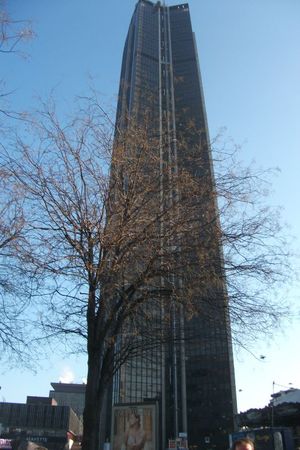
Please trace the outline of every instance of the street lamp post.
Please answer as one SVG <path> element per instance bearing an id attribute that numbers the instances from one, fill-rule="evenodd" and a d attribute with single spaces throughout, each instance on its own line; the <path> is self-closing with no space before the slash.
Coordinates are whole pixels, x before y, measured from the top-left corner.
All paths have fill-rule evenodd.
<path id="1" fill-rule="evenodd" d="M 272 401 L 271 418 L 271 426 L 273 429 L 274 425 L 274 402 L 275 398 L 274 397 L 274 393 L 275 381 L 273 381 L 272 386 L 273 384 L 272 393 Z"/>

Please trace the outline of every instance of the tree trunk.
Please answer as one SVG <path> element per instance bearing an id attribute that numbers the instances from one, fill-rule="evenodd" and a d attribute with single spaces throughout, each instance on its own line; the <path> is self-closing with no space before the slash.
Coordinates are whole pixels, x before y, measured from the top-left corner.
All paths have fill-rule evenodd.
<path id="1" fill-rule="evenodd" d="M 101 363 L 99 354 L 96 354 L 89 356 L 88 371 L 85 400 L 85 406 L 83 416 L 83 427 L 82 450 L 100 450 L 100 420 L 105 390 L 105 385 L 99 385 L 99 381 L 101 370 Z"/>

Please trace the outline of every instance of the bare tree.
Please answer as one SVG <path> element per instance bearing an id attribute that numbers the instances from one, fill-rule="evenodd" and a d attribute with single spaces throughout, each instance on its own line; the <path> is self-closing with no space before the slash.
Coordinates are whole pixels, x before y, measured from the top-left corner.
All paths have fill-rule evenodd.
<path id="1" fill-rule="evenodd" d="M 284 316 L 289 310 L 287 303 L 282 299 L 278 302 L 276 296 L 276 291 L 278 287 L 291 280 L 291 248 L 287 234 L 281 221 L 280 207 L 268 205 L 268 201 L 272 187 L 272 180 L 279 170 L 258 168 L 253 162 L 246 167 L 240 160 L 240 148 L 230 141 L 226 142 L 221 134 L 213 143 L 215 161 L 214 164 L 219 216 L 221 226 L 220 239 L 224 253 L 224 264 L 228 293 L 231 305 L 230 312 L 233 336 L 237 344 L 242 345 L 256 341 L 258 335 L 271 335 L 280 321 L 278 303 L 280 303 L 282 308 L 281 312 Z"/>
<path id="2" fill-rule="evenodd" d="M 16 53 L 25 56 L 25 54 L 20 50 L 19 45 L 21 42 L 32 38 L 34 34 L 29 20 L 18 20 L 14 19 L 8 14 L 5 0 L 1 0 L 0 5 L 0 53 L 9 53 L 7 54 Z"/>
<path id="3" fill-rule="evenodd" d="M 114 130 L 108 117 L 99 104 L 89 100 L 68 123 L 61 124 L 52 105 L 44 106 L 27 137 L 25 131 L 1 156 L 5 169 L 24 193 L 26 239 L 20 241 L 12 260 L 25 270 L 29 280 L 38 280 L 35 292 L 40 310 L 40 320 L 45 338 L 69 341 L 72 351 L 86 351 L 88 362 L 83 444 L 84 450 L 99 448 L 99 427 L 104 396 L 113 374 L 131 357 L 169 340 L 173 313 L 181 310 L 183 304 L 186 321 L 197 314 L 211 321 L 230 316 L 238 331 L 245 326 L 263 330 L 277 321 L 280 309 L 266 294 L 268 288 L 285 277 L 286 255 L 280 236 L 277 217 L 258 204 L 257 199 L 265 185 L 261 175 L 235 165 L 231 156 L 225 172 L 221 171 L 214 186 L 206 163 L 199 154 L 195 172 L 195 156 L 180 169 L 168 155 L 160 155 L 164 151 L 144 119 L 143 126 L 132 123 L 114 139 Z M 229 300 L 227 304 L 215 302 L 216 292 L 224 291 L 225 275 L 229 285 Z M 187 143 L 181 142 L 178 151 L 183 151 Z M 220 241 L 224 246 L 224 255 L 220 254 Z M 215 207 L 219 195 L 219 214 Z M 189 287 L 197 279 L 197 287 Z"/>
<path id="4" fill-rule="evenodd" d="M 2 59 L 9 56 L 16 55 L 23 57 L 27 56 L 21 44 L 33 38 L 34 34 L 30 20 L 17 20 L 13 18 L 8 14 L 5 0 L 0 0 L 0 58 Z M 0 79 L 0 115 L 11 118 L 22 118 L 23 114 L 10 110 L 8 101 L 11 94 L 12 94 L 11 90 L 6 88 L 5 80 Z M 4 126 L 1 124 L 0 132 Z"/>
<path id="5" fill-rule="evenodd" d="M 23 276 L 24 272 L 21 266 L 16 265 L 16 261 L 12 257 L 18 253 L 21 242 L 25 240 L 24 229 L 24 221 L 22 193 L 17 187 L 4 167 L 0 164 L 0 188 L 1 192 L 0 205 L 0 330 L 1 361 L 6 354 L 11 362 L 15 357 L 19 360 L 26 364 L 26 325 L 25 310 L 28 305 L 31 289 L 27 278 Z M 8 14 L 5 0 L 0 0 L 0 58 L 3 59 L 16 54 L 25 58 L 26 54 L 22 51 L 22 43 L 34 36 L 29 20 L 15 20 Z M 3 121 L 8 118 L 19 119 L 23 118 L 24 114 L 9 109 L 9 100 L 11 93 L 6 87 L 3 78 L 0 82 L 0 115 L 4 119 L 0 121 L 1 147 L 4 148 L 4 136 L 8 124 Z"/>
<path id="6" fill-rule="evenodd" d="M 20 248 L 26 239 L 24 230 L 25 220 L 23 209 L 23 202 L 22 193 L 17 189 L 10 176 L 4 168 L 0 168 L 0 189 L 1 193 L 0 200 L 0 336 L 1 358 L 3 364 L 5 358 L 11 363 L 16 360 L 28 366 L 28 362 L 27 341 L 28 343 L 27 326 L 28 322 L 26 318 L 25 312 L 28 306 L 32 291 L 31 283 L 27 276 L 27 273 L 21 265 L 17 263 L 16 256 L 19 252 Z"/>

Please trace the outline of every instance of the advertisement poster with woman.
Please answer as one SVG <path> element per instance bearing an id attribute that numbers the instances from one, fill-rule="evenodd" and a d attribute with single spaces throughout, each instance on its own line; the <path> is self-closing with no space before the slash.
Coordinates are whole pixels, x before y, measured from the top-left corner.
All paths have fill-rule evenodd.
<path id="1" fill-rule="evenodd" d="M 132 406 L 117 406 L 113 408 L 112 446 L 112 450 L 156 450 L 155 442 L 156 440 L 155 413 L 155 405 L 136 405 Z"/>

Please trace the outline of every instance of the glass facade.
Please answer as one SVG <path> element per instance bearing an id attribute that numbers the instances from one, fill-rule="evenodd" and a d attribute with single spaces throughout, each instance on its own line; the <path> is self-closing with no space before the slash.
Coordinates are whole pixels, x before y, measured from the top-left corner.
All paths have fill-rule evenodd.
<path id="1" fill-rule="evenodd" d="M 228 434 L 233 431 L 236 405 L 234 374 L 229 319 L 227 309 L 226 287 L 222 270 L 222 253 L 216 233 L 201 231 L 201 217 L 212 209 L 216 215 L 215 201 L 211 194 L 214 184 L 203 95 L 194 36 L 192 29 L 188 4 L 167 7 L 160 2 L 155 3 L 145 0 L 140 0 L 137 4 L 131 21 L 124 49 L 117 114 L 117 127 L 122 128 L 126 127 L 128 116 L 145 117 L 145 112 L 150 119 L 153 133 L 160 138 L 161 147 L 167 148 L 168 154 L 179 168 L 183 167 L 197 177 L 205 179 L 207 193 L 205 202 L 197 209 L 199 232 L 192 239 L 191 251 L 181 256 L 193 263 L 194 269 L 185 279 L 185 286 L 200 308 L 203 302 L 203 313 L 189 320 L 184 317 L 184 310 L 174 315 L 172 323 L 173 342 L 150 349 L 145 358 L 145 353 L 129 359 L 115 376 L 113 390 L 113 404 L 139 403 L 151 399 L 159 401 L 160 405 L 160 448 L 166 448 L 168 438 L 177 437 L 180 432 L 187 432 L 190 447 L 196 449 L 228 448 Z M 203 291 L 199 276 L 201 269 L 198 254 L 201 250 L 206 257 L 205 265 L 220 278 L 219 284 Z M 154 320 L 160 320 L 158 311 L 152 315 Z"/>

